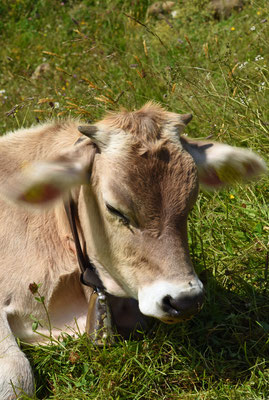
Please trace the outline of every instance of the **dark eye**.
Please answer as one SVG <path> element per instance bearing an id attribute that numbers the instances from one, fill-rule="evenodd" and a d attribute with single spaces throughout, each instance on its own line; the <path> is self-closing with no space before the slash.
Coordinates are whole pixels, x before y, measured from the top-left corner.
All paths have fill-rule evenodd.
<path id="1" fill-rule="evenodd" d="M 116 216 L 121 220 L 124 225 L 129 225 L 130 221 L 129 220 L 126 216 L 116 209 L 110 205 L 108 204 L 106 204 L 106 207 L 108 211 L 112 214 Z"/>

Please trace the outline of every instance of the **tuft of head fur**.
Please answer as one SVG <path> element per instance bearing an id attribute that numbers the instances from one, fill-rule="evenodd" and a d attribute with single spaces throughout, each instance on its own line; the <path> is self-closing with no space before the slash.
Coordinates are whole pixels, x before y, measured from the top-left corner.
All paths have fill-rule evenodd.
<path id="1" fill-rule="evenodd" d="M 163 109 L 159 104 L 151 102 L 147 102 L 141 109 L 132 112 L 130 111 L 124 110 L 120 112 L 108 114 L 101 122 L 115 129 L 120 129 L 130 134 L 143 142 L 155 142 L 160 139 L 162 135 L 161 131 L 163 125 L 167 123 L 171 120 L 171 116 L 177 114 L 170 113 Z"/>

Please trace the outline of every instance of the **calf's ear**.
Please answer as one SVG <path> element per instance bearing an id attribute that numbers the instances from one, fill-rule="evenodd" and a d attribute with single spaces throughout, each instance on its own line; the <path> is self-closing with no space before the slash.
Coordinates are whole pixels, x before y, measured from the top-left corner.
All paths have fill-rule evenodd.
<path id="1" fill-rule="evenodd" d="M 70 151 L 50 161 L 36 162 L 30 163 L 23 167 L 20 172 L 16 173 L 8 182 L 3 189 L 2 194 L 6 199 L 19 204 L 27 206 L 37 207 L 41 208 L 52 204 L 56 201 L 63 198 L 71 189 L 79 185 L 89 182 L 96 149 L 94 145 L 88 142 L 76 147 Z"/>
<path id="2" fill-rule="evenodd" d="M 202 186 L 209 190 L 216 190 L 228 185 L 231 185 L 237 182 L 247 181 L 256 178 L 267 170 L 265 162 L 256 154 L 249 150 L 235 147 L 224 144 L 204 141 L 198 141 L 192 140 L 184 136 L 182 136 L 180 140 L 184 149 L 192 156 L 197 166 L 200 182 Z"/>

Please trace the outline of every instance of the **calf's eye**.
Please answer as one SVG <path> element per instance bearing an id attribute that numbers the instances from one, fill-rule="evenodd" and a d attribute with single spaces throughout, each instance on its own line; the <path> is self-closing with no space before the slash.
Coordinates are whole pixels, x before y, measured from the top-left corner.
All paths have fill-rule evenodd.
<path id="1" fill-rule="evenodd" d="M 107 203 L 106 202 L 106 207 L 109 212 L 115 216 L 119 218 L 124 225 L 129 225 L 130 221 L 127 217 L 118 210 L 113 207 Z"/>

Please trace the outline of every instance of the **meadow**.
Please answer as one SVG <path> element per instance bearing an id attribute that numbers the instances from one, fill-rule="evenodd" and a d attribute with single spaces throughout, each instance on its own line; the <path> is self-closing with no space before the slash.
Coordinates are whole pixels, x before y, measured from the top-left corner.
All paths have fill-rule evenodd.
<path id="1" fill-rule="evenodd" d="M 269 152 L 268 63 L 269 48 L 268 15 L 269 8 L 267 0 L 245 0 L 242 11 L 233 11 L 229 17 L 214 17 L 208 0 L 176 1 L 170 13 L 153 15 L 147 11 L 153 0 L 63 0 L 0 0 L 0 74 L 1 134 L 53 118 L 78 117 L 87 122 L 97 121 L 107 110 L 136 109 L 149 100 L 157 101 L 169 110 L 181 113 L 193 112 L 194 118 L 185 130 L 188 135 L 197 138 L 209 137 L 213 140 L 253 149 L 267 161 Z M 83 333 L 77 340 L 67 335 L 50 346 L 34 347 L 20 343 L 29 358 L 35 374 L 36 386 L 35 399 L 80 400 L 88 399 L 109 400 L 217 400 L 269 400 L 269 312 L 268 308 L 269 292 L 268 273 L 269 251 L 269 188 L 268 177 L 263 177 L 256 182 L 229 188 L 217 193 L 201 192 L 189 219 L 189 237 L 190 251 L 195 268 L 206 288 L 206 302 L 201 312 L 190 321 L 172 327 L 157 322 L 152 332 L 138 340 L 120 341 L 114 347 L 95 348 Z"/>

